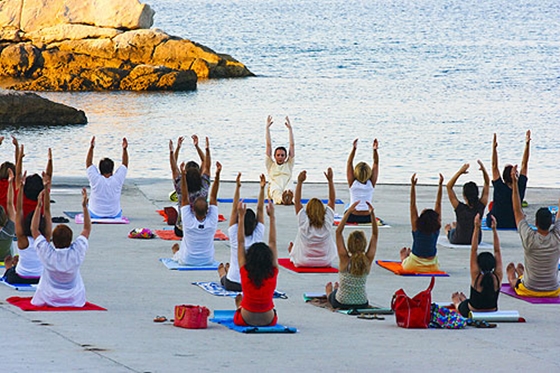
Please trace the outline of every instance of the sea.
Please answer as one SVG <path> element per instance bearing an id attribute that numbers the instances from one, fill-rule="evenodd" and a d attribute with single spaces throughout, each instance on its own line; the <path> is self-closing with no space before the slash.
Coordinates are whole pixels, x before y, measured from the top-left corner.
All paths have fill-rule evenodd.
<path id="1" fill-rule="evenodd" d="M 209 137 L 213 160 L 223 163 L 222 179 L 231 180 L 241 171 L 245 180 L 255 180 L 264 172 L 265 124 L 268 114 L 275 120 L 271 130 L 273 146 L 288 146 L 288 133 L 283 121 L 288 115 L 294 129 L 296 154 L 294 174 L 307 169 L 308 180 L 322 182 L 327 167 L 333 167 L 336 181 L 345 181 L 346 161 L 354 139 L 359 139 L 356 161 L 372 162 L 372 140 L 379 140 L 380 171 L 378 183 L 407 184 L 415 172 L 421 184 L 436 184 L 440 172 L 448 179 L 465 163 L 471 164 L 470 173 L 458 181 L 483 183 L 476 161 L 481 160 L 491 172 L 491 145 L 494 132 L 498 137 L 499 166 L 521 163 L 527 129 L 532 131 L 528 187 L 560 188 L 560 2 L 556 0 L 490 0 L 486 1 L 414 0 L 199 0 L 195 1 L 149 0 L 148 4 L 156 11 L 153 27 L 202 44 L 218 52 L 229 54 L 246 65 L 256 76 L 249 78 L 199 81 L 196 92 L 121 92 L 39 93 L 44 97 L 85 110 L 89 123 L 82 126 L 42 126 L 31 128 L 1 128 L 0 136 L 15 135 L 25 146 L 25 168 L 33 174 L 45 166 L 48 146 L 53 148 L 55 176 L 85 176 L 85 159 L 91 137 L 96 135 L 95 160 L 108 156 L 120 162 L 122 137 L 128 138 L 130 158 L 129 178 L 169 178 L 168 143 L 183 135 L 186 139 L 179 160 L 198 159 L 189 136 Z M 13 148 L 7 139 L 0 147 L 1 157 L 11 160 Z"/>

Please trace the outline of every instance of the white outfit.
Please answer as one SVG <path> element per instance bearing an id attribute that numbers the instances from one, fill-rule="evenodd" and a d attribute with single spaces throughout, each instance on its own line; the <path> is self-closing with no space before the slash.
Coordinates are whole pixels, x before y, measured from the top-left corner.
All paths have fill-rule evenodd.
<path id="1" fill-rule="evenodd" d="M 35 241 L 35 246 L 40 259 L 43 264 L 44 270 L 38 284 L 36 292 L 30 303 L 36 306 L 50 305 L 48 306 L 59 307 L 67 306 L 74 307 L 83 307 L 86 302 L 86 298 L 85 287 L 79 270 L 88 248 L 88 241 L 84 236 L 80 235 L 68 248 L 56 249 L 41 235 Z"/>
<path id="2" fill-rule="evenodd" d="M 21 277 L 40 277 L 43 271 L 43 266 L 40 259 L 36 248 L 34 242 L 36 241 L 30 236 L 27 237 L 29 245 L 26 249 L 18 249 L 19 260 L 15 269 L 16 273 Z"/>
<path id="3" fill-rule="evenodd" d="M 306 212 L 303 207 L 298 214 L 298 231 L 291 253 L 289 254 L 291 262 L 296 266 L 315 267 L 321 267 L 330 266 L 333 261 L 337 259 L 337 251 L 335 242 L 333 237 L 334 211 L 328 206 L 326 206 L 324 226 L 318 228 L 311 226 Z"/>
<path id="4" fill-rule="evenodd" d="M 287 188 L 292 176 L 292 172 L 294 164 L 294 159 L 291 157 L 286 160 L 282 165 L 278 165 L 274 159 L 268 156 L 266 156 L 265 160 L 267 172 L 269 176 L 269 183 L 268 196 L 273 200 L 275 204 L 282 204 L 282 194 Z"/>
<path id="5" fill-rule="evenodd" d="M 232 282 L 241 283 L 241 279 L 239 270 L 238 257 L 238 241 L 237 237 L 238 229 L 238 224 L 233 224 L 235 225 L 230 226 L 228 230 L 231 251 L 230 260 L 230 265 L 229 269 L 227 273 L 227 279 Z M 248 236 L 245 236 L 245 251 L 247 252 L 248 248 L 254 243 L 263 242 L 265 228 L 264 224 L 259 222 L 255 228 L 252 235 Z"/>
<path id="6" fill-rule="evenodd" d="M 120 198 L 122 189 L 127 173 L 127 167 L 123 165 L 119 166 L 112 176 L 107 178 L 100 174 L 96 166 L 92 165 L 87 168 L 87 176 L 90 184 L 91 192 L 89 200 L 88 209 L 95 215 L 99 217 L 117 217 L 121 212 Z"/>
<path id="7" fill-rule="evenodd" d="M 209 205 L 207 215 L 203 221 L 198 221 L 189 204 L 181 207 L 181 212 L 183 227 L 183 236 L 180 246 L 180 250 L 174 254 L 173 259 L 182 265 L 209 265 L 214 263 L 214 236 L 217 229 L 218 219 L 218 207 L 214 205 Z"/>
<path id="8" fill-rule="evenodd" d="M 370 210 L 366 202 L 366 201 L 372 203 L 372 199 L 374 191 L 374 186 L 369 178 L 365 184 L 360 183 L 358 180 L 354 180 L 354 181 L 350 187 L 350 206 L 357 201 L 360 201 L 355 210 L 358 211 L 366 211 Z"/>

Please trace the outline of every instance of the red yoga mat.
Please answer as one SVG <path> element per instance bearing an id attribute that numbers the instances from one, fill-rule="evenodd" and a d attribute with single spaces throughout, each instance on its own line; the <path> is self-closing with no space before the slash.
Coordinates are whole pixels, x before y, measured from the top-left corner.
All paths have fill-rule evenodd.
<path id="1" fill-rule="evenodd" d="M 18 307 L 24 311 L 106 311 L 106 309 L 89 302 L 88 302 L 82 307 L 69 307 L 67 306 L 63 307 L 41 306 L 36 306 L 31 304 L 32 297 L 24 297 L 12 296 L 14 297 L 7 298 L 6 301 L 11 304 Z"/>
<path id="2" fill-rule="evenodd" d="M 333 267 L 297 267 L 291 262 L 289 258 L 279 258 L 278 261 L 279 265 L 294 272 L 299 273 L 338 273 L 338 269 Z"/>

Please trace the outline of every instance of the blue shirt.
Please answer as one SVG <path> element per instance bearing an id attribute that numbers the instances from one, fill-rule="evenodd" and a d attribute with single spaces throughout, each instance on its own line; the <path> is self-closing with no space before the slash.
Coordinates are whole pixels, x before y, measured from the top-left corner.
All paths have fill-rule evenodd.
<path id="1" fill-rule="evenodd" d="M 439 235 L 439 230 L 434 233 L 428 235 L 423 233 L 419 231 L 412 231 L 413 239 L 412 253 L 419 257 L 427 258 L 436 256 L 437 252 L 437 242 Z"/>

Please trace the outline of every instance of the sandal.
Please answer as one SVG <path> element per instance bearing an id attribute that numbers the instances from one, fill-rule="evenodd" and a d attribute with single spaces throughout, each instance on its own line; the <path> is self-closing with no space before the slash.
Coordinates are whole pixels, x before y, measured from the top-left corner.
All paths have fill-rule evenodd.
<path id="1" fill-rule="evenodd" d="M 472 324 L 477 328 L 496 328 L 497 326 L 497 324 L 491 324 L 484 320 L 477 320 Z"/>
<path id="2" fill-rule="evenodd" d="M 164 316 L 156 316 L 153 321 L 157 323 L 161 323 L 167 321 L 167 318 Z"/>
<path id="3" fill-rule="evenodd" d="M 368 314 L 362 313 L 356 317 L 359 319 L 374 320 L 385 320 L 385 317 L 379 316 L 376 314 Z"/>

